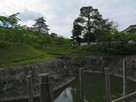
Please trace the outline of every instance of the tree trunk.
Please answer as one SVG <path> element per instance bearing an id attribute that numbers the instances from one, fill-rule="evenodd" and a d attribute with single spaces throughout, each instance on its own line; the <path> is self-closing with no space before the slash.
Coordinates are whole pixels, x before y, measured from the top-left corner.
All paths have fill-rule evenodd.
<path id="1" fill-rule="evenodd" d="M 81 44 L 80 40 L 78 43 L 79 47 Z"/>
<path id="2" fill-rule="evenodd" d="M 88 45 L 90 45 L 90 40 L 88 40 Z"/>
<path id="3" fill-rule="evenodd" d="M 90 23 L 90 17 L 88 17 L 87 26 L 88 26 L 88 30 L 87 39 L 88 45 L 90 45 L 90 38 L 91 34 Z"/>

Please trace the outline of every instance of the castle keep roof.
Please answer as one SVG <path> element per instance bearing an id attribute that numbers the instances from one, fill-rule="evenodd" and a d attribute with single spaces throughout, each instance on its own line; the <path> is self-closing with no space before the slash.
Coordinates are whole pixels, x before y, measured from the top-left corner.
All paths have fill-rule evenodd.
<path id="1" fill-rule="evenodd" d="M 42 17 L 39 18 L 35 20 L 37 22 L 32 26 L 34 27 L 29 27 L 28 30 L 31 31 L 37 32 L 45 34 L 48 34 L 49 29 L 48 28 L 48 24 L 47 26 L 45 22 L 47 21 Z"/>

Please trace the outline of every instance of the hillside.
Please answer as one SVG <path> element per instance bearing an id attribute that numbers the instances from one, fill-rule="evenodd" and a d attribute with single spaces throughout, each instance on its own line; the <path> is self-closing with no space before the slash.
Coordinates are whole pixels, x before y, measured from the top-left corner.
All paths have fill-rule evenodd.
<path id="1" fill-rule="evenodd" d="M 6 42 L 2 43 L 0 43 L 0 67 L 13 66 L 22 65 L 34 63 L 45 61 L 51 59 L 55 58 L 54 57 L 44 52 L 43 50 L 34 48 L 30 46 L 22 44 L 17 44 Z"/>

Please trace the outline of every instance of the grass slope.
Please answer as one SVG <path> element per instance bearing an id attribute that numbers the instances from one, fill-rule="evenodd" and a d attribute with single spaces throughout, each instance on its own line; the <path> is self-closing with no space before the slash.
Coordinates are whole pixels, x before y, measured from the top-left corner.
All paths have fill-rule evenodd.
<path id="1" fill-rule="evenodd" d="M 69 48 L 61 48 L 51 47 L 47 47 L 41 50 L 42 49 L 37 49 L 27 45 L 19 44 L 10 43 L 6 42 L 2 43 L 0 41 L 0 67 L 4 67 L 13 66 L 23 65 L 35 63 L 41 62 L 53 59 L 56 57 L 60 57 L 65 55 L 78 56 L 96 55 L 104 56 L 108 54 L 106 54 L 101 52 L 97 47 L 98 46 L 83 46 L 72 48 L 73 47 Z M 24 59 L 28 59 L 29 60 L 24 60 Z M 40 56 L 41 55 L 43 56 Z M 39 56 L 41 57 L 38 57 Z"/>
<path id="2" fill-rule="evenodd" d="M 68 48 L 60 48 L 48 47 L 44 49 L 46 53 L 52 54 L 56 54 L 60 55 L 58 54 L 62 55 L 60 54 L 65 55 L 80 56 L 87 56 L 91 55 L 104 56 L 108 55 L 108 53 L 102 53 L 104 52 L 100 51 L 100 48 L 96 45 L 83 45 L 85 46 L 80 46 Z"/>
<path id="3" fill-rule="evenodd" d="M 55 58 L 54 57 L 46 53 L 42 50 L 39 50 L 34 48 L 30 46 L 20 44 L 6 43 L 5 42 L 5 46 L 1 47 L 0 48 L 0 67 L 13 66 L 22 65 L 34 63 L 45 61 L 51 59 Z M 23 61 L 19 61 L 21 60 L 29 58 L 32 58 L 30 57 L 35 57 L 34 59 L 25 60 Z M 39 56 L 42 55 L 44 56 L 38 57 L 36 56 Z M 14 61 L 18 61 L 19 62 L 14 62 Z M 9 62 L 11 63 L 6 63 Z"/>

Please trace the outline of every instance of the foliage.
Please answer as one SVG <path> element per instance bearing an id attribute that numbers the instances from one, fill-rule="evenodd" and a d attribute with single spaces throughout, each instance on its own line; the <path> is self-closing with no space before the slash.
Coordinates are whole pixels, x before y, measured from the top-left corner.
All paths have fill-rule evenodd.
<path id="1" fill-rule="evenodd" d="M 127 33 L 120 32 L 116 31 L 112 31 L 112 33 L 105 33 L 105 35 L 102 39 L 102 40 L 97 43 L 97 45 L 88 45 L 77 47 L 73 53 L 77 53 L 77 55 L 104 55 L 104 56 L 107 55 L 121 55 L 136 54 L 136 34 L 130 33 L 129 34 Z"/>
<path id="2" fill-rule="evenodd" d="M 117 30 L 116 29 L 118 25 L 118 24 L 112 21 L 110 21 L 107 19 L 103 19 L 101 14 L 99 13 L 98 9 L 94 9 L 94 8 L 90 6 L 85 6 L 87 7 L 82 7 L 80 10 L 80 16 L 76 19 L 75 20 L 73 24 L 72 38 L 77 40 L 77 39 L 82 37 L 78 37 L 82 35 L 83 39 L 83 41 L 87 41 L 88 43 L 89 45 L 91 41 L 95 41 L 104 40 L 101 38 L 103 38 L 113 31 L 113 30 Z M 81 27 L 76 27 L 76 26 L 80 26 Z"/>
<path id="3" fill-rule="evenodd" d="M 95 45 L 83 45 L 85 46 L 80 46 L 76 48 L 73 52 L 74 55 L 83 56 L 92 55 L 103 56 L 108 55 L 106 53 L 101 51 L 99 46 Z"/>
<path id="4" fill-rule="evenodd" d="M 3 48 L 7 48 L 9 45 L 13 45 L 11 43 L 3 41 L 0 41 L 0 48 L 2 49 Z"/>
<path id="5" fill-rule="evenodd" d="M 81 41 L 81 37 L 80 37 L 82 33 L 83 29 L 84 28 L 80 25 L 79 25 L 77 21 L 75 20 L 73 24 L 72 36 L 71 37 L 72 39 L 77 41 L 79 46 L 80 46 Z"/>
<path id="6" fill-rule="evenodd" d="M 96 37 L 98 42 L 100 42 L 104 41 L 106 37 L 111 36 L 109 34 L 113 33 L 113 32 L 117 31 L 118 23 L 117 22 L 109 21 L 109 19 L 105 19 L 101 20 L 101 21 L 97 29 L 96 28 L 94 32 L 95 32 L 96 35 L 97 33 Z"/>
<path id="7" fill-rule="evenodd" d="M 57 34 L 53 33 L 49 35 L 50 34 L 44 34 L 37 32 L 33 32 L 27 31 L 27 26 L 21 26 L 18 24 L 19 18 L 17 18 L 17 15 L 20 13 L 15 13 L 17 14 L 13 14 L 8 17 L 0 16 L 0 19 L 2 26 L 0 26 L 0 41 L 6 42 L 19 43 L 30 45 L 38 48 L 43 48 L 49 46 L 67 47 L 71 47 L 71 46 L 74 41 L 70 41 L 70 39 L 63 38 L 62 36 L 58 36 Z M 5 45 L 1 43 L 1 44 L 0 48 L 1 47 L 5 46 Z"/>
<path id="8" fill-rule="evenodd" d="M 136 46 L 134 45 L 136 40 L 136 34 L 127 33 L 119 32 L 116 31 L 112 33 L 107 35 L 107 37 L 106 35 L 102 42 L 99 43 L 99 44 L 102 49 L 102 51 L 107 52 L 111 54 L 119 54 L 117 55 L 122 54 L 122 55 L 129 54 L 134 54 L 136 50 Z"/>
<path id="9" fill-rule="evenodd" d="M 59 36 L 55 33 L 51 33 L 50 36 L 54 38 L 54 37 L 58 37 Z"/>
<path id="10" fill-rule="evenodd" d="M 30 32 L 26 30 L 22 27 L 21 26 L 17 26 L 13 28 L 9 28 L 0 26 L 0 41 L 5 41 L 17 43 L 27 44 L 35 47 L 39 47 L 41 48 L 49 46 L 67 47 L 70 47 L 74 41 L 70 41 L 70 39 L 64 38 L 60 36 L 49 35 L 47 34 L 43 34 L 36 32 Z"/>
<path id="11" fill-rule="evenodd" d="M 17 19 L 17 15 L 20 13 L 15 13 L 17 14 L 13 14 L 8 17 L 2 16 L 0 16 L 0 21 L 1 21 L 3 26 L 6 27 L 12 26 L 13 27 L 17 25 L 20 19 L 18 17 Z"/>
<path id="12" fill-rule="evenodd" d="M 99 26 L 99 23 L 102 19 L 102 17 L 99 12 L 98 9 L 94 9 L 93 7 L 89 6 L 85 7 L 82 7 L 80 10 L 80 18 L 79 16 L 76 20 L 77 23 L 82 25 L 84 29 L 83 30 L 84 35 L 87 37 L 88 44 L 90 44 L 90 41 L 94 41 L 95 40 L 94 35 L 94 29 L 97 28 L 98 24 Z"/>
<path id="13" fill-rule="evenodd" d="M 12 66 L 21 65 L 30 64 L 44 61 L 55 58 L 52 55 L 46 54 L 44 50 L 36 49 L 30 46 L 22 44 L 7 42 L 3 42 L 1 43 L 0 42 L 0 46 L 2 44 L 3 46 L 3 44 L 7 46 L 6 47 L 4 46 L 5 47 L 0 47 L 0 67 Z M 28 59 L 30 60 L 27 60 Z"/>

